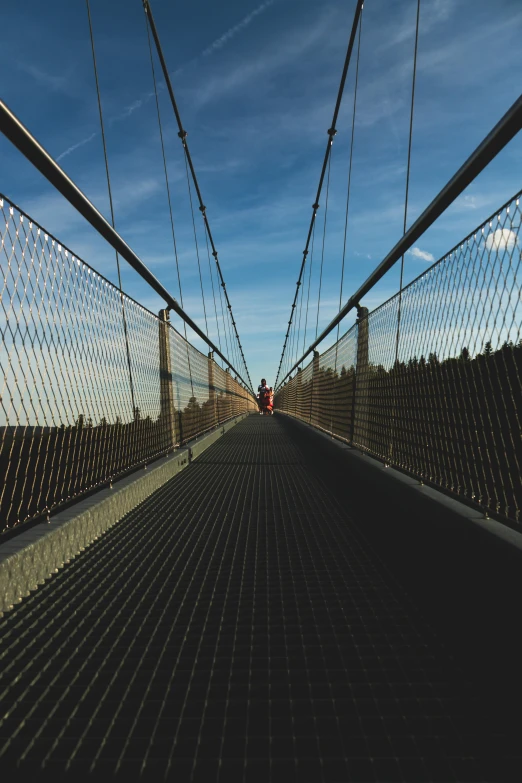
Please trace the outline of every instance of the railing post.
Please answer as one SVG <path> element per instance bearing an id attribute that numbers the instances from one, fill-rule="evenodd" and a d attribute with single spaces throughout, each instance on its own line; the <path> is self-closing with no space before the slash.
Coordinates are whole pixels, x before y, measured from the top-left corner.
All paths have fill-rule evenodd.
<path id="1" fill-rule="evenodd" d="M 317 385 L 319 381 L 319 369 L 320 353 L 314 349 L 313 356 L 312 378 L 311 391 L 310 408 L 309 419 L 309 423 L 313 423 L 314 403 L 314 396 L 317 389 Z"/>
<path id="2" fill-rule="evenodd" d="M 226 403 L 226 419 L 231 418 L 232 414 L 231 386 L 231 377 L 230 372 L 228 366 L 225 370 L 225 385 L 226 391 L 225 395 Z"/>
<path id="3" fill-rule="evenodd" d="M 160 413 L 159 426 L 165 430 L 167 434 L 166 438 L 167 448 L 174 448 L 176 444 L 176 436 L 173 381 L 170 349 L 169 332 L 169 311 L 163 308 L 159 313 L 159 350 L 160 372 Z"/>
<path id="4" fill-rule="evenodd" d="M 366 442 L 362 445 L 367 445 L 368 427 L 368 400 L 369 382 L 368 373 L 369 345 L 368 308 L 359 306 L 357 324 L 358 328 L 357 351 L 357 359 L 354 384 L 352 414 L 352 433 L 351 442 L 356 439 L 356 422 L 357 424 L 357 443 L 362 439 Z"/>
<path id="5" fill-rule="evenodd" d="M 213 419 L 211 426 L 217 426 L 218 422 L 217 402 L 216 391 L 214 381 L 214 352 L 212 351 L 208 353 L 208 378 L 209 398 L 209 402 L 212 412 Z"/>
<path id="6" fill-rule="evenodd" d="M 302 418 L 301 411 L 301 401 L 302 385 L 302 381 L 301 368 L 299 367 L 296 374 L 296 387 L 295 406 L 294 415 L 297 417 Z"/>

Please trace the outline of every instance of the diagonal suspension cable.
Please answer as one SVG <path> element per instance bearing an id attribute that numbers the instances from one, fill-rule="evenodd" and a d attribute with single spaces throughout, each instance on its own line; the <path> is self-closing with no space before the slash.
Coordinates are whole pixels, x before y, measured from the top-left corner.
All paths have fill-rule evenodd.
<path id="1" fill-rule="evenodd" d="M 200 260 L 199 249 L 193 205 L 192 192 L 189 175 L 186 154 L 185 155 L 185 165 L 187 185 L 191 214 L 192 223 L 195 242 L 197 260 L 203 309 L 206 333 L 209 334 L 206 309 Z"/>
<path id="2" fill-rule="evenodd" d="M 363 21 L 363 17 L 361 15 L 358 34 L 358 46 L 357 50 L 353 105 L 351 134 L 349 160 L 346 207 L 345 216 L 342 263 L 340 285 L 339 306 L 338 310 L 340 311 L 342 306 L 342 301 L 344 281 L 347 237 L 351 188 L 355 124 L 357 105 L 357 95 L 358 87 L 361 41 Z M 336 344 L 339 337 L 340 322 L 337 326 Z"/>
<path id="3" fill-rule="evenodd" d="M 218 317 L 216 302 L 215 289 L 214 284 L 214 280 L 210 258 L 210 253 L 207 235 L 205 231 L 205 238 L 209 271 L 211 282 L 214 309 L 216 324 L 218 340 L 218 345 L 222 351 L 221 338 Z"/>
<path id="4" fill-rule="evenodd" d="M 403 226 L 403 237 L 406 233 L 407 227 L 408 206 L 411 164 L 411 153 L 412 145 L 416 79 L 420 10 L 420 0 L 417 0 L 416 22 L 412 77 L 411 99 L 409 129 L 405 194 Z M 389 452 L 387 456 L 387 462 L 391 464 L 393 457 L 393 453 L 395 434 L 395 412 L 397 401 L 398 363 L 400 332 L 402 308 L 402 298 L 405 256 L 403 252 L 401 259 L 397 317 L 397 325 L 395 347 L 395 355 L 393 383 L 392 408 L 392 428 L 390 433 Z"/>
<path id="5" fill-rule="evenodd" d="M 158 122 L 160 141 L 169 211 L 172 236 L 181 306 L 183 307 L 183 299 L 181 277 L 174 222 L 172 204 L 168 174 L 160 107 L 154 63 L 149 27 L 145 19 L 151 69 Z M 189 347 L 187 333 L 187 324 L 183 322 L 184 335 L 186 344 L 186 352 L 192 395 L 194 398 L 194 389 Z M 180 414 L 180 431 L 181 429 L 181 412 Z"/>
<path id="6" fill-rule="evenodd" d="M 296 291 L 291 309 L 289 321 L 275 384 L 276 388 L 280 374 L 287 342 L 294 315 L 299 290 L 302 280 L 303 273 L 316 215 L 320 205 L 319 200 L 321 195 L 323 183 L 334 137 L 336 133 L 336 124 L 342 100 L 346 78 L 359 22 L 363 6 L 363 0 L 357 0 L 349 41 L 332 120 L 331 126 L 328 130 L 328 139 L 318 186 L 315 201 L 312 207 L 313 211 L 311 219 L 297 283 Z"/>
<path id="7" fill-rule="evenodd" d="M 206 207 L 203 202 L 197 178 L 187 143 L 187 133 L 183 126 L 175 98 L 170 78 L 164 57 L 149 1 L 143 0 L 144 9 L 155 44 L 158 56 L 171 102 L 176 118 L 179 130 L 178 134 L 184 147 L 187 164 L 190 170 L 201 213 L 202 213 L 205 227 L 215 261 L 220 282 L 226 302 L 226 306 L 231 314 L 231 320 L 242 361 L 243 367 L 249 380 L 250 386 L 253 392 L 252 382 L 250 377 L 235 320 L 232 314 L 232 308 L 219 261 L 218 254 L 214 242 L 206 212 Z M 363 0 L 358 0 L 361 4 Z"/>
<path id="8" fill-rule="evenodd" d="M 113 202 L 105 132 L 101 99 L 95 50 L 94 36 L 91 17 L 89 0 L 86 0 L 86 6 L 87 12 L 91 46 L 99 116 L 102 143 L 103 149 L 111 219 L 111 225 L 115 229 L 115 222 Z M 132 414 L 134 420 L 137 411 L 134 388 L 128 331 L 123 290 L 119 257 L 117 249 L 115 253 L 123 324 L 129 379 L 132 407 Z"/>
<path id="9" fill-rule="evenodd" d="M 308 279 L 307 298 L 306 310 L 304 330 L 303 341 L 303 353 L 306 340 L 307 327 L 309 307 L 310 292 L 312 271 L 313 265 L 313 259 L 315 239 L 315 222 L 314 222 L 311 245 L 310 262 Z"/>
<path id="10" fill-rule="evenodd" d="M 322 246 L 319 282 L 318 299 L 316 322 L 315 337 L 317 337 L 319 319 L 321 298 L 322 283 L 324 259 L 327 220 L 329 196 L 330 181 L 332 154 L 330 154 L 328 162 L 328 171 L 326 191 L 326 196 L 323 229 Z"/>

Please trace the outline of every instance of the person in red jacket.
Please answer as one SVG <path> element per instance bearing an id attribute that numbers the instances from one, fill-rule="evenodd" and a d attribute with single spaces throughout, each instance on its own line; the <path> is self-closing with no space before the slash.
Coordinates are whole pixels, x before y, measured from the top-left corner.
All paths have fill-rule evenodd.
<path id="1" fill-rule="evenodd" d="M 273 415 L 273 399 L 274 397 L 273 392 L 273 388 L 271 387 L 270 386 L 269 391 L 267 409 L 269 415 Z"/>

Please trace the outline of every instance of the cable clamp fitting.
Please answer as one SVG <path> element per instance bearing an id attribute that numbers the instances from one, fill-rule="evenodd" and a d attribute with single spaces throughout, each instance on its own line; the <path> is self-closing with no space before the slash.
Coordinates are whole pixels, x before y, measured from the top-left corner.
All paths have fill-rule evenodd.
<path id="1" fill-rule="evenodd" d="M 320 204 L 316 202 L 312 205 L 314 210 L 318 210 L 320 206 Z"/>
<path id="2" fill-rule="evenodd" d="M 329 128 L 327 132 L 331 139 L 336 135 L 337 131 L 335 128 Z"/>
<path id="3" fill-rule="evenodd" d="M 182 130 L 178 132 L 178 137 L 184 142 L 188 134 L 187 133 L 185 130 Z"/>
<path id="4" fill-rule="evenodd" d="M 199 209 L 203 214 L 204 215 L 206 210 L 206 206 L 205 205 L 201 205 L 199 208 Z"/>
<path id="5" fill-rule="evenodd" d="M 212 256 L 217 259 L 218 255 L 217 251 L 215 250 L 213 251 L 212 252 Z"/>

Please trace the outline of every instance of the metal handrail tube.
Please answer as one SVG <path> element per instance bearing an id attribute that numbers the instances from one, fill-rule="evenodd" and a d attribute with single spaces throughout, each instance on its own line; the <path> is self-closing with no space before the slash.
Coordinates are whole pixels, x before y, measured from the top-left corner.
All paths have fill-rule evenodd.
<path id="1" fill-rule="evenodd" d="M 482 171 L 522 128 L 522 95 L 521 95 L 424 211 L 415 222 L 356 292 L 349 299 L 334 318 L 287 373 L 280 383 L 278 389 L 288 377 L 339 323 L 353 309 L 359 306 L 360 301 L 435 221 Z"/>
<path id="2" fill-rule="evenodd" d="M 0 130 L 17 148 L 96 230 L 130 265 L 186 324 L 218 355 L 243 383 L 246 388 L 250 387 L 231 363 L 188 315 L 174 298 L 90 201 L 8 107 L 4 102 L 0 100 Z"/>

